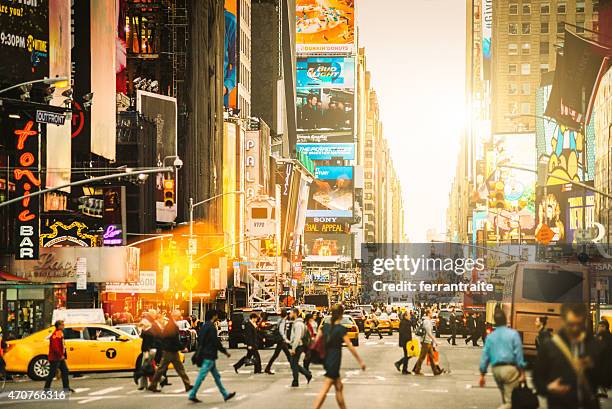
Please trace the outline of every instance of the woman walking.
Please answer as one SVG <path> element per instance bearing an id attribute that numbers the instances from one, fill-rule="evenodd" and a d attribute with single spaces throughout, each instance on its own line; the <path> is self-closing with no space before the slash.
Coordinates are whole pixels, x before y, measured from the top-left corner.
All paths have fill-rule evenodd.
<path id="1" fill-rule="evenodd" d="M 335 387 L 335 392 L 336 400 L 340 409 L 346 409 L 346 406 L 343 393 L 343 386 L 340 375 L 341 360 L 342 354 L 342 345 L 345 344 L 357 361 L 362 370 L 365 370 L 365 365 L 355 348 L 348 337 L 346 328 L 341 324 L 344 310 L 342 305 L 338 304 L 331 308 L 331 319 L 329 323 L 324 323 L 318 331 L 318 337 L 324 337 L 326 350 L 324 362 L 325 376 L 326 378 L 323 387 L 314 404 L 315 409 L 321 408 L 332 385 Z"/>

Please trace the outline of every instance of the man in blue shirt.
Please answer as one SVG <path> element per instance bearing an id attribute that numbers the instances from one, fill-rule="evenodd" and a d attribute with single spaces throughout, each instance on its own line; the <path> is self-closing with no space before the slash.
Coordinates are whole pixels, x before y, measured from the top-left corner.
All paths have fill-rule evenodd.
<path id="1" fill-rule="evenodd" d="M 517 331 L 506 326 L 507 322 L 505 314 L 502 309 L 497 309 L 494 314 L 495 330 L 487 337 L 480 363 L 480 386 L 485 387 L 485 376 L 489 365 L 491 365 L 494 378 L 498 387 L 501 391 L 503 404 L 498 409 L 506 408 L 510 409 L 512 392 L 521 382 L 525 380 L 524 369 L 526 366 L 521 339 Z"/>

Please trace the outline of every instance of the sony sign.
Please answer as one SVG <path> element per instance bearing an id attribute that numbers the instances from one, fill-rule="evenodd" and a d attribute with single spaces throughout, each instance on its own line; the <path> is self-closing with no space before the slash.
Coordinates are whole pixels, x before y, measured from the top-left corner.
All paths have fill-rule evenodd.
<path id="1" fill-rule="evenodd" d="M 259 156 L 260 158 L 260 131 L 246 131 L 245 136 L 245 190 L 247 199 L 256 196 L 258 193 L 260 169 Z"/>

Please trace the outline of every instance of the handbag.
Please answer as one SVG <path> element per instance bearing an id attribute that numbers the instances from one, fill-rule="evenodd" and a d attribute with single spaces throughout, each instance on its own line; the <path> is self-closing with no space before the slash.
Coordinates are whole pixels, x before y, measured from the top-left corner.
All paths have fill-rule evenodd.
<path id="1" fill-rule="evenodd" d="M 539 406 L 539 402 L 537 397 L 531 389 L 527 386 L 526 382 L 522 382 L 512 391 L 511 400 L 511 404 L 513 409 L 537 409 Z"/>
<path id="2" fill-rule="evenodd" d="M 321 336 L 317 336 L 315 340 L 309 347 L 311 354 L 311 363 L 318 364 L 323 364 L 325 359 L 326 353 L 326 344 L 329 337 L 325 334 L 327 326 L 325 325 L 322 329 L 323 334 Z"/>
<path id="3" fill-rule="evenodd" d="M 418 357 L 420 354 L 420 345 L 418 340 L 417 339 L 413 339 L 409 341 L 408 341 L 406 345 L 406 346 L 408 353 L 408 357 Z"/>

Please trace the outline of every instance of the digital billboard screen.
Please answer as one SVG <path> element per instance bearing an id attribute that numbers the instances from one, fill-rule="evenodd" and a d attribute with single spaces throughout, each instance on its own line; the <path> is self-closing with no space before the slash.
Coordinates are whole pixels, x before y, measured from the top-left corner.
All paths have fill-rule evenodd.
<path id="1" fill-rule="evenodd" d="M 224 51 L 224 76 L 223 80 L 224 88 L 224 108 L 237 109 L 237 69 L 239 62 L 239 57 L 237 37 L 238 27 L 238 9 L 237 0 L 224 0 L 224 20 L 225 24 Z"/>
<path id="2" fill-rule="evenodd" d="M 312 160 L 329 160 L 333 158 L 341 158 L 345 160 L 355 160 L 355 143 L 297 143 L 297 150 L 304 153 Z"/>
<path id="3" fill-rule="evenodd" d="M 39 0 L 37 1 L 1 1 L 0 6 L 0 62 L 0 81 L 10 85 L 17 83 L 40 79 L 49 76 L 49 0 Z"/>
<path id="4" fill-rule="evenodd" d="M 354 0 L 296 0 L 296 48 L 298 53 L 349 53 L 353 52 L 355 36 L 354 17 Z"/>
<path id="5" fill-rule="evenodd" d="M 296 65 L 297 69 L 296 71 L 297 87 L 340 88 L 354 88 L 355 80 L 355 59 L 343 57 L 328 57 L 324 58 L 318 57 L 303 57 L 297 59 Z"/>
<path id="6" fill-rule="evenodd" d="M 338 234 L 322 233 L 305 233 L 305 261 L 336 261 L 343 258 L 350 258 L 352 253 L 352 248 L 351 243 L 352 235 L 343 233 Z"/>
<path id="7" fill-rule="evenodd" d="M 353 167 L 349 166 L 320 166 L 315 169 L 315 180 L 311 183 L 309 202 L 306 217 L 352 217 L 353 213 L 354 194 L 353 173 Z"/>

